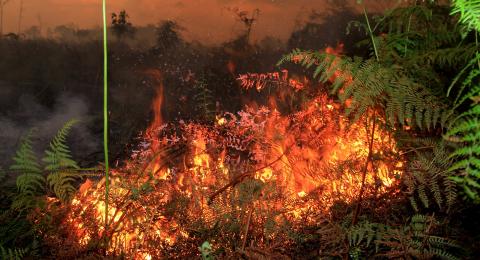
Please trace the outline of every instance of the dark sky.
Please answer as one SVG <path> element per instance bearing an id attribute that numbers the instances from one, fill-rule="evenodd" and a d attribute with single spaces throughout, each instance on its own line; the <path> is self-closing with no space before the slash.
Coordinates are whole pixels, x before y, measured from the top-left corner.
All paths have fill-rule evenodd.
<path id="1" fill-rule="evenodd" d="M 328 8 L 334 8 L 342 2 L 346 2 L 361 11 L 362 6 L 355 4 L 356 0 L 108 0 L 108 13 L 117 12 L 122 9 L 126 9 L 129 14 L 134 25 L 157 24 L 160 20 L 171 19 L 176 20 L 186 29 L 185 37 L 211 43 L 223 41 L 234 37 L 235 33 L 241 28 L 241 24 L 235 19 L 235 14 L 228 9 L 236 8 L 250 12 L 256 8 L 260 9 L 261 13 L 253 32 L 253 37 L 258 39 L 268 35 L 283 39 L 287 38 L 293 29 L 296 21 L 304 19 L 312 9 L 325 13 Z M 101 24 L 101 0 L 23 0 L 23 16 L 21 28 L 25 29 L 33 25 L 41 25 L 42 31 L 60 24 L 74 24 L 80 27 L 93 27 Z M 5 7 L 4 32 L 17 32 L 21 0 L 11 0 Z M 377 11 L 396 4 L 400 0 L 364 0 L 369 11 Z"/>

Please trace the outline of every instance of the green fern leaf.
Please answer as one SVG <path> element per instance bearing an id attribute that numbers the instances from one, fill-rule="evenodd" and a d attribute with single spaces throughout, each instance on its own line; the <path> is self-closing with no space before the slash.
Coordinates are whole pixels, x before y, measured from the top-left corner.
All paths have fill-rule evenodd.
<path id="1" fill-rule="evenodd" d="M 32 130 L 23 139 L 18 150 L 13 158 L 14 164 L 9 168 L 20 173 L 16 180 L 17 187 L 20 193 L 25 195 L 34 196 L 43 191 L 43 188 L 45 183 L 45 179 L 38 163 L 38 160 L 33 150 L 32 145 L 31 136 L 32 138 Z"/>
<path id="2" fill-rule="evenodd" d="M 63 201 L 68 201 L 75 190 L 74 184 L 81 176 L 78 172 L 79 167 L 76 162 L 72 158 L 71 153 L 66 143 L 68 135 L 72 127 L 79 121 L 75 120 L 70 120 L 59 130 L 53 139 L 49 147 L 45 152 L 45 156 L 42 161 L 46 164 L 44 169 L 49 173 L 47 177 L 47 182 L 49 186 L 53 191 L 57 197 Z"/>
<path id="3" fill-rule="evenodd" d="M 480 0 L 453 0 L 453 8 L 451 14 L 460 14 L 460 22 L 466 25 L 468 30 L 475 30 L 480 33 Z"/>
<path id="4" fill-rule="evenodd" d="M 10 260 L 19 260 L 23 259 L 26 255 L 26 252 L 28 252 L 24 249 L 16 249 L 4 248 L 4 247 L 0 245 L 0 257 L 1 259 Z"/>

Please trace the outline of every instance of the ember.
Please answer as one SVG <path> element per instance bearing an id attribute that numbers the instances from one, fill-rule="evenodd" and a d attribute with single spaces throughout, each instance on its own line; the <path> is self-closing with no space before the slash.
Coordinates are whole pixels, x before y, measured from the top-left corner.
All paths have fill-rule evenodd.
<path id="1" fill-rule="evenodd" d="M 25 1 L 0 0 L 0 107 L 0 139 L 2 143 L 0 173 L 0 259 L 342 259 L 480 259 L 478 216 L 480 201 L 480 57 L 478 44 L 480 1 L 391 1 L 302 1 L 152 1 L 102 1 L 103 26 L 89 29 L 70 25 L 43 28 L 40 14 L 36 25 L 25 31 L 21 25 Z M 80 9 L 72 13 L 81 27 Z M 12 6 L 20 12 L 12 23 Z M 76 4 L 63 4 L 61 8 L 65 11 Z M 81 1 L 85 7 L 99 1 Z M 383 12 L 387 4 L 395 8 Z M 12 24 L 18 25 L 10 34 Z"/>
<path id="2" fill-rule="evenodd" d="M 317 213 L 327 214 L 332 206 L 338 202 L 350 203 L 355 201 L 362 186 L 361 166 L 368 156 L 369 125 L 363 119 L 352 125 L 343 115 L 342 108 L 325 95 L 320 95 L 308 103 L 303 110 L 290 115 L 282 115 L 273 107 L 262 107 L 257 110 L 247 107 L 236 115 L 228 113 L 220 117 L 218 125 L 206 126 L 194 123 L 172 124 L 161 124 L 162 87 L 160 73 L 152 73 L 160 83 L 157 95 L 153 102 L 154 120 L 143 137 L 145 143 L 124 167 L 115 170 L 111 181 L 108 252 L 112 254 L 127 254 L 136 258 L 163 257 L 161 248 L 165 249 L 196 238 L 192 231 L 200 225 L 209 228 L 237 221 L 246 225 L 271 229 L 273 233 L 267 234 L 256 233 L 248 229 L 240 233 L 239 238 L 265 245 L 285 239 L 280 227 L 286 224 L 295 225 L 315 222 Z M 72 204 L 72 208 L 65 224 L 73 228 L 72 238 L 81 246 L 88 246 L 92 240 L 103 236 L 104 180 L 78 194 Z M 375 133 L 373 150 L 379 155 L 369 166 L 365 184 L 367 188 L 366 196 L 378 197 L 395 189 L 401 174 L 402 163 L 399 159 L 395 141 L 389 133 L 377 129 Z M 264 222 L 267 218 L 276 220 L 271 223 Z"/>

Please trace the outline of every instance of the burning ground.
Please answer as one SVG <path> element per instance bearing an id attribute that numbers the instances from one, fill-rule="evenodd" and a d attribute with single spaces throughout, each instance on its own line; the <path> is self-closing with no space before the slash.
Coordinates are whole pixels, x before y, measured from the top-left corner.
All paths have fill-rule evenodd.
<path id="1" fill-rule="evenodd" d="M 133 26 L 126 11 L 112 16 L 110 51 L 109 100 L 110 177 L 106 179 L 99 142 L 102 134 L 101 91 L 97 86 L 102 82 L 101 46 L 91 38 L 96 32 L 60 27 L 50 39 L 12 35 L 0 40 L 2 100 L 8 101 L 23 97 L 23 106 L 1 101 L 0 137 L 11 145 L 3 147 L 5 157 L 10 157 L 18 136 L 23 135 L 11 166 L 1 171 L 0 216 L 0 254 L 60 259 L 74 258 L 181 259 L 366 259 L 375 258 L 430 259 L 434 257 L 452 259 L 478 255 L 478 207 L 472 201 L 479 200 L 477 171 L 478 167 L 478 108 L 478 71 L 465 72 L 478 63 L 478 56 L 469 62 L 479 49 L 474 37 L 458 29 L 458 19 L 450 14 L 450 7 L 428 1 L 402 2 L 398 8 L 377 17 L 365 11 L 363 16 L 339 6 L 328 18 L 315 11 L 310 11 L 308 21 L 299 22 L 287 43 L 270 37 L 259 42 L 251 35 L 262 12 L 229 9 L 243 33 L 231 41 L 213 46 L 183 39 L 185 28 L 174 21 L 163 21 L 157 26 Z M 54 135 L 51 125 L 59 125 L 70 117 L 80 117 L 81 122 L 70 120 Z M 33 124 L 42 126 L 37 133 L 26 131 Z M 323 37 L 330 31 L 338 31 L 342 36 Z M 344 28 L 357 35 L 343 36 Z M 347 25 L 348 20 L 356 19 L 360 21 Z M 357 49 L 351 46 L 361 38 Z"/>
<path id="2" fill-rule="evenodd" d="M 139 259 L 155 259 L 167 257 L 190 258 L 198 254 L 198 246 L 207 240 L 218 257 L 290 257 L 296 252 L 288 252 L 288 248 L 316 237 L 315 226 L 339 215 L 338 205 L 353 205 L 359 198 L 364 200 L 361 210 L 379 213 L 388 210 L 386 206 L 396 199 L 403 163 L 393 136 L 383 129 L 371 129 L 376 126 L 364 117 L 353 123 L 344 114 L 344 107 L 325 94 L 317 84 L 288 74 L 286 70 L 279 73 L 241 75 L 238 80 L 242 88 L 275 88 L 279 96 L 271 96 L 267 106 L 258 105 L 253 101 L 237 114 L 227 113 L 217 114 L 213 124 L 205 124 L 183 121 L 164 123 L 162 117 L 163 91 L 162 72 L 150 69 L 147 74 L 158 82 L 156 97 L 152 103 L 153 121 L 140 137 L 141 141 L 124 165 L 112 171 L 110 186 L 108 213 L 105 212 L 105 178 L 98 181 L 88 180 L 81 186 L 70 207 L 62 211 L 61 228 L 65 233 L 45 234 L 45 239 L 56 251 L 59 257 L 73 256 L 106 244 L 107 254 L 122 255 Z M 296 111 L 289 114 L 280 113 L 276 104 L 284 101 L 289 92 L 300 92 L 313 89 L 312 98 Z M 105 216 L 108 216 L 108 228 L 105 232 Z M 51 200 L 52 207 L 58 202 Z"/>

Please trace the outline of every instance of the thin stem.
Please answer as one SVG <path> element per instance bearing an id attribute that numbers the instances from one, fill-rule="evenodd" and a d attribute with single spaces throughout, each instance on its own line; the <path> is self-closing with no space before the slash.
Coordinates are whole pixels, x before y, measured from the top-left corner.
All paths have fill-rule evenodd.
<path id="1" fill-rule="evenodd" d="M 356 225 L 357 222 L 363 197 L 363 194 L 365 190 L 365 185 L 366 177 L 368 169 L 368 166 L 371 160 L 373 153 L 373 147 L 375 131 L 376 125 L 375 110 L 373 111 L 372 120 L 373 120 L 372 125 L 372 130 L 369 143 L 369 148 L 367 157 L 365 165 L 362 174 L 362 181 L 360 191 L 358 196 L 357 203 L 354 213 L 352 221 L 352 225 Z"/>
<path id="2" fill-rule="evenodd" d="M 352 225 L 356 225 L 360 211 L 364 190 L 365 192 L 365 185 L 366 177 L 368 169 L 368 166 L 371 160 L 373 152 L 373 147 L 375 130 L 376 126 L 376 112 L 377 111 L 373 110 L 372 119 L 373 120 L 372 125 L 372 130 L 370 138 L 369 145 L 368 153 L 365 164 L 362 174 L 362 180 L 360 190 L 357 201 L 357 204 L 353 216 L 352 221 Z M 375 41 L 368 17 L 365 7 L 364 8 L 364 14 L 367 25 L 368 31 L 370 35 L 372 42 L 377 62 L 380 61 Z M 368 135 L 368 130 L 367 133 Z"/>
<path id="3" fill-rule="evenodd" d="M 250 208 L 250 211 L 247 219 L 247 223 L 245 229 L 245 231 L 242 243 L 242 251 L 244 250 L 246 245 L 248 234 L 248 233 L 250 226 L 251 219 L 254 209 L 253 203 Z"/>
<path id="4" fill-rule="evenodd" d="M 479 32 L 475 31 L 475 38 L 476 50 L 477 48 L 476 53 L 476 55 L 478 67 L 480 70 L 480 61 L 478 49 L 479 45 L 478 38 L 478 33 Z"/>
<path id="5" fill-rule="evenodd" d="M 369 20 L 365 7 L 364 8 L 364 14 L 367 25 L 368 31 L 371 38 L 375 54 L 377 61 L 379 61 L 379 56 L 376 44 L 373 33 L 372 28 L 371 28 Z"/>
<path id="6" fill-rule="evenodd" d="M 108 63 L 107 28 L 106 4 L 106 0 L 103 0 L 103 34 L 104 68 L 104 94 L 103 92 L 104 100 L 103 112 L 104 114 L 104 134 L 103 138 L 104 144 L 105 169 L 105 234 L 107 234 L 108 228 L 108 215 L 109 193 L 109 170 L 108 133 Z"/>
<path id="7" fill-rule="evenodd" d="M 404 57 L 406 57 L 408 48 L 407 49 L 409 37 L 408 35 L 410 31 L 411 26 L 411 22 L 413 14 L 414 13 L 411 13 L 408 20 L 407 31 L 407 35 L 405 44 L 404 49 Z M 417 2 L 416 0 L 415 3 L 415 7 L 417 3 Z"/>

